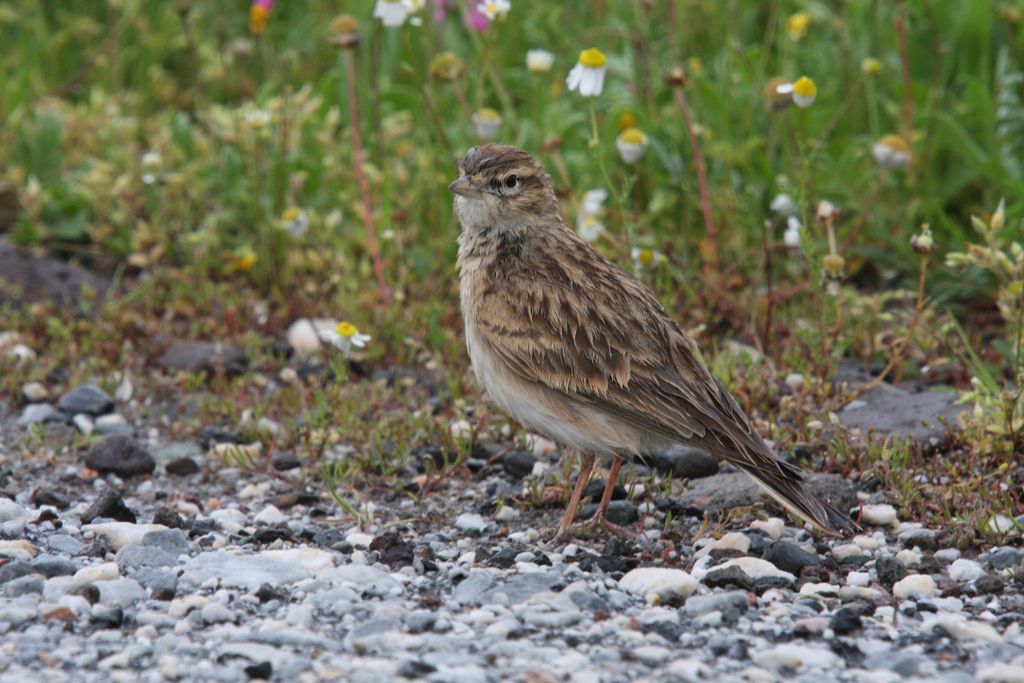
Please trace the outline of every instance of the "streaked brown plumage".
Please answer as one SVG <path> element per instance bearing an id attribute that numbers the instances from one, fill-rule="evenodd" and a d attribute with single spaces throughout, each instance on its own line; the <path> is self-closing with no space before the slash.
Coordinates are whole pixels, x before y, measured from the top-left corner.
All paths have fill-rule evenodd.
<path id="1" fill-rule="evenodd" d="M 775 457 L 724 386 L 700 363 L 696 343 L 680 330 L 646 286 L 610 262 L 569 228 L 561 218 L 548 174 L 526 153 L 514 147 L 487 145 L 469 150 L 460 163 L 460 177 L 449 188 L 456 193 L 455 208 L 461 224 L 458 261 L 467 345 L 474 371 L 493 400 L 523 424 L 580 451 L 585 456 L 577 486 L 558 533 L 566 534 L 595 456 L 613 456 L 613 465 L 599 514 L 604 517 L 622 458 L 659 451 L 680 443 L 701 448 L 745 471 L 790 511 L 831 532 L 851 530 L 849 519 L 802 489 L 802 470 Z"/>

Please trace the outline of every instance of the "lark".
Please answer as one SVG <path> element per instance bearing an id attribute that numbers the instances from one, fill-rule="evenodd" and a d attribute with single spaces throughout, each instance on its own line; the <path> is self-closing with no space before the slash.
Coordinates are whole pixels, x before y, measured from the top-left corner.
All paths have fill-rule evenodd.
<path id="1" fill-rule="evenodd" d="M 607 512 L 620 469 L 627 458 L 663 451 L 678 444 L 701 448 L 747 473 L 788 511 L 828 533 L 846 533 L 854 527 L 848 518 L 804 489 L 804 471 L 774 456 L 728 390 L 702 364 L 696 343 L 680 330 L 645 284 L 617 267 L 571 230 L 562 219 L 549 175 L 529 154 L 515 147 L 489 144 L 470 149 L 459 163 L 460 177 L 450 185 L 461 230 L 458 240 L 461 303 L 467 348 L 474 373 L 493 401 L 520 423 L 582 454 L 579 474 L 555 538 L 566 539 L 596 458 L 611 459 L 610 470 L 595 521 L 608 527 Z"/>

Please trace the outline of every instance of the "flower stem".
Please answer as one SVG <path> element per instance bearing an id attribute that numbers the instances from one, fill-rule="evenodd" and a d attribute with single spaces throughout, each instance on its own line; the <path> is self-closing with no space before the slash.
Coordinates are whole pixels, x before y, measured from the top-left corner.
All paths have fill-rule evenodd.
<path id="1" fill-rule="evenodd" d="M 356 95 L 354 54 L 351 50 L 346 52 L 345 60 L 347 80 L 347 90 L 350 118 L 353 140 L 354 168 L 363 206 L 363 219 L 367 230 L 368 246 L 377 283 L 378 295 L 385 302 L 389 297 L 374 224 L 369 184 L 364 171 L 364 152 L 362 143 Z"/>
<path id="2" fill-rule="evenodd" d="M 707 250 L 707 259 L 704 265 L 705 276 L 710 279 L 718 274 L 719 266 L 719 260 L 717 240 L 717 231 L 712 216 L 706 171 L 704 161 L 692 120 L 683 85 L 679 85 L 674 88 L 677 105 L 683 113 L 685 125 L 691 146 L 694 166 L 697 175 L 701 206 L 705 227 Z"/>

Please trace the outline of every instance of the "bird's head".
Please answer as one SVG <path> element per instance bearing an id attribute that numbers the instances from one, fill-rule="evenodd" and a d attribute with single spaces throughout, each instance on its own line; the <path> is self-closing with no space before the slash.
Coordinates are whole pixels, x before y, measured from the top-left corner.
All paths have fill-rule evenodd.
<path id="1" fill-rule="evenodd" d="M 506 226 L 527 226 L 537 224 L 538 219 L 550 219 L 553 212 L 557 217 L 558 209 L 550 178 L 539 163 L 523 150 L 510 146 L 488 144 L 471 148 L 458 163 L 460 177 L 449 185 L 449 189 L 456 195 L 455 202 L 456 211 L 464 229 L 499 228 Z"/>

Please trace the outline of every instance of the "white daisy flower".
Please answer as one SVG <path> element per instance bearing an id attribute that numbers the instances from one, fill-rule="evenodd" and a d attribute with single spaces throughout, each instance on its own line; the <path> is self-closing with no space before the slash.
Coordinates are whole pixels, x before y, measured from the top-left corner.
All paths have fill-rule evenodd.
<path id="1" fill-rule="evenodd" d="M 308 217 L 305 211 L 297 207 L 291 207 L 282 212 L 281 222 L 284 229 L 296 238 L 302 237 L 308 231 Z"/>
<path id="2" fill-rule="evenodd" d="M 247 125 L 254 130 L 259 131 L 268 127 L 271 122 L 271 115 L 266 109 L 249 109 L 244 116 L 244 120 Z"/>
<path id="3" fill-rule="evenodd" d="M 907 167 L 912 160 L 911 150 L 905 139 L 898 135 L 889 134 L 882 137 L 875 143 L 872 149 L 876 161 L 883 167 L 893 169 L 899 169 Z"/>
<path id="4" fill-rule="evenodd" d="M 621 159 L 627 164 L 635 164 L 642 156 L 648 144 L 648 139 L 645 133 L 633 126 L 622 131 L 616 138 L 616 146 Z"/>
<path id="5" fill-rule="evenodd" d="M 554 60 L 554 56 L 551 52 L 541 49 L 535 49 L 527 51 L 526 61 L 528 70 L 533 73 L 546 73 L 552 68 Z"/>
<path id="6" fill-rule="evenodd" d="M 363 348 L 373 337 L 360 333 L 356 326 L 346 321 L 341 321 L 334 330 L 324 330 L 319 332 L 320 339 L 326 343 L 333 345 L 347 355 L 351 352 L 353 348 Z"/>
<path id="7" fill-rule="evenodd" d="M 597 216 L 602 210 L 604 201 L 607 199 L 608 194 L 606 190 L 602 188 L 598 188 L 589 191 L 584 195 L 581 206 L 581 211 L 584 215 Z"/>
<path id="8" fill-rule="evenodd" d="M 475 134 L 480 138 L 485 139 L 492 139 L 497 136 L 500 130 L 502 119 L 499 113 L 495 110 L 491 108 L 482 108 L 471 116 Z"/>
<path id="9" fill-rule="evenodd" d="M 792 85 L 792 95 L 794 104 L 798 107 L 803 108 L 809 107 L 815 101 L 817 91 L 816 86 L 810 78 L 803 76 Z"/>
<path id="10" fill-rule="evenodd" d="M 162 166 L 162 157 L 160 153 L 154 150 L 150 150 L 143 154 L 141 158 L 142 173 L 141 176 L 143 183 L 148 185 L 154 183 L 157 177 L 155 172 Z"/>
<path id="11" fill-rule="evenodd" d="M 800 219 L 792 215 L 787 218 L 787 226 L 783 236 L 783 242 L 789 248 L 795 251 L 800 251 L 802 248 L 802 241 L 801 237 L 802 225 Z"/>
<path id="12" fill-rule="evenodd" d="M 511 9 L 511 2 L 508 0 L 486 0 L 477 4 L 477 11 L 486 16 L 489 21 L 493 21 L 496 19 L 502 18 L 508 14 Z"/>
<path id="13" fill-rule="evenodd" d="M 653 249 L 647 248 L 633 247 L 631 251 L 631 257 L 635 265 L 640 269 L 651 269 L 655 268 L 665 261 L 666 257 L 658 251 Z"/>
<path id="14" fill-rule="evenodd" d="M 577 220 L 577 232 L 585 241 L 593 243 L 598 240 L 605 230 L 604 225 L 595 216 L 580 214 Z"/>
<path id="15" fill-rule="evenodd" d="M 796 214 L 798 210 L 796 203 L 788 194 L 780 193 L 771 200 L 769 207 L 775 213 L 786 216 L 791 216 Z"/>
<path id="16" fill-rule="evenodd" d="M 382 24 L 387 27 L 398 27 L 404 24 L 410 12 L 409 8 L 403 0 L 377 0 L 373 13 L 373 17 L 380 20 Z"/>
<path id="17" fill-rule="evenodd" d="M 569 73 L 566 82 L 569 91 L 578 91 L 582 96 L 593 97 L 602 94 L 607 58 L 601 51 L 595 48 L 589 48 L 581 52 L 578 62 Z"/>

